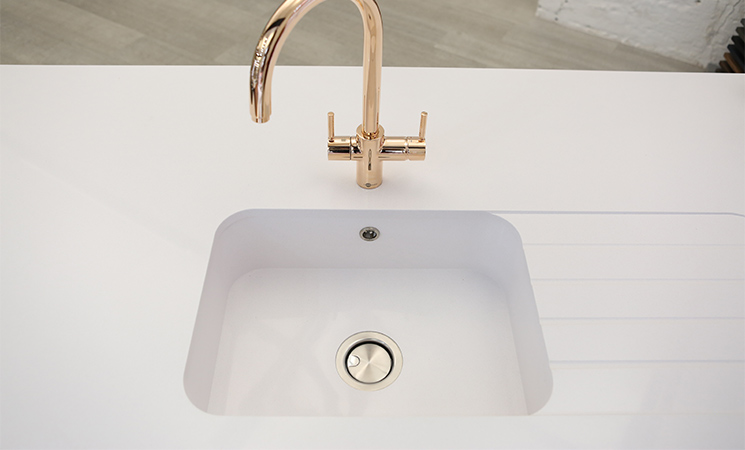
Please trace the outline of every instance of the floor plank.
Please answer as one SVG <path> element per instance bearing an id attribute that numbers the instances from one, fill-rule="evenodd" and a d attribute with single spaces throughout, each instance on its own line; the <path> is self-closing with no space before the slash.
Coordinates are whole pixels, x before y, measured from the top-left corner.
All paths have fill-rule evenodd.
<path id="1" fill-rule="evenodd" d="M 0 64 L 139 64 L 150 65 L 189 64 L 210 65 L 217 64 L 248 65 L 258 36 L 279 0 L 132 0 L 116 2 L 108 0 L 0 0 Z M 536 0 L 379 0 L 386 27 L 384 61 L 386 66 L 463 67 L 495 67 L 561 69 L 669 71 L 702 71 L 702 68 L 569 29 L 535 17 Z M 361 19 L 353 3 L 336 0 L 323 3 L 310 12 L 294 30 L 283 50 L 278 63 L 296 65 L 360 65 L 362 43 Z"/>

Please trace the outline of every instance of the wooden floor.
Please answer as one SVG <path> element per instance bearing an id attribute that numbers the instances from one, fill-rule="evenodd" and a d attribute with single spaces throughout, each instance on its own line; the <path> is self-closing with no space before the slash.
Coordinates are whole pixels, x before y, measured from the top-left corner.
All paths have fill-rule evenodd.
<path id="1" fill-rule="evenodd" d="M 245 65 L 249 62 L 259 34 L 280 0 L 0 0 L 0 62 L 6 64 L 30 64 Z M 485 67 L 652 71 L 702 71 L 702 68 L 562 27 L 534 17 L 538 0 L 379 0 L 385 23 L 384 66 Z M 362 28 L 359 13 L 352 2 L 335 0 L 320 4 L 300 22 L 288 40 L 280 57 L 280 64 L 315 65 L 361 65 Z"/>

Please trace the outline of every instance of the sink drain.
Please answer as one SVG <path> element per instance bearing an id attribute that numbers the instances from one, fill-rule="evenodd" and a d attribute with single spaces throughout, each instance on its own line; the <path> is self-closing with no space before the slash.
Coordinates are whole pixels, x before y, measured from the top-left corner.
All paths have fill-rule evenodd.
<path id="1" fill-rule="evenodd" d="M 389 337 L 379 332 L 361 332 L 351 336 L 342 343 L 337 352 L 336 359 L 336 367 L 341 378 L 349 385 L 359 390 L 372 391 L 383 389 L 395 381 L 402 369 L 402 356 L 399 346 Z"/>

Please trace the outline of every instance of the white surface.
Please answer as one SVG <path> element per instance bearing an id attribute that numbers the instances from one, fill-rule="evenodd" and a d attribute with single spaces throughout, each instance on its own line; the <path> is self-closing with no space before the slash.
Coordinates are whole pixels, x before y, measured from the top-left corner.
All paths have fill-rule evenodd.
<path id="1" fill-rule="evenodd" d="M 704 67 L 710 64 L 715 64 L 722 59 L 731 38 L 745 14 L 745 3 L 741 0 L 697 1 L 657 0 L 538 0 L 537 16 L 572 28 L 611 39 Z"/>
<path id="2" fill-rule="evenodd" d="M 182 377 L 213 233 L 225 216 L 246 208 L 454 209 L 708 212 L 745 213 L 743 180 L 745 77 L 711 75 L 479 70 L 385 70 L 382 123 L 390 133 L 410 134 L 420 108 L 430 112 L 428 161 L 386 165 L 384 186 L 370 193 L 355 187 L 353 165 L 324 161 L 325 111 L 336 110 L 338 131 L 353 130 L 359 119 L 359 69 L 278 67 L 273 121 L 265 126 L 249 124 L 244 68 L 188 67 L 5 67 L 1 69 L 2 296 L 1 439 L 5 448 L 207 448 L 348 447 L 465 448 L 743 448 L 743 356 L 740 352 L 744 316 L 742 267 L 743 217 L 731 215 L 651 214 L 503 214 L 522 234 L 555 379 L 552 399 L 540 413 L 531 417 L 383 419 L 213 417 L 196 409 L 184 395 Z M 632 280 L 620 275 L 651 256 L 658 264 Z M 639 330 L 688 338 L 635 339 Z M 357 441 L 369 429 L 386 429 L 377 440 Z M 463 98 L 444 93 L 444 86 L 464 86 Z M 701 360 L 707 348 L 727 360 Z M 723 278 L 707 266 L 719 262 L 728 278 Z M 284 147 L 268 144 L 281 134 Z M 702 254 L 707 264 L 690 264 Z M 709 336 L 715 322 L 725 326 Z"/>
<path id="3" fill-rule="evenodd" d="M 546 404 L 553 384 L 520 235 L 507 221 L 485 212 L 249 210 L 228 217 L 216 232 L 185 374 L 185 390 L 195 405 L 212 414 L 254 416 L 473 416 L 533 414 Z M 340 344 L 352 334 L 373 330 L 390 336 L 403 351 L 404 369 L 393 385 L 375 392 L 358 391 L 345 384 L 337 374 L 334 357 Z M 365 243 L 358 234 L 365 226 L 375 226 L 381 233 L 375 241 Z"/>
<path id="4" fill-rule="evenodd" d="M 745 214 L 745 131 L 745 77 L 692 74 L 386 68 L 383 75 L 381 121 L 390 135 L 407 135 L 417 131 L 419 111 L 429 111 L 427 161 L 384 163 L 384 186 L 371 192 L 354 188 L 354 163 L 326 161 L 326 113 L 335 110 L 337 133 L 353 133 L 361 119 L 361 68 L 278 67 L 273 84 L 273 118 L 261 126 L 249 121 L 246 67 L 34 67 L 3 66 L 3 147 L 21 151 L 24 160 L 119 204 L 148 226 L 152 222 L 205 249 L 219 221 L 237 211 L 250 208 L 351 209 L 383 209 L 573 211 L 730 212 Z M 196 205 L 203 221 L 194 221 Z"/>

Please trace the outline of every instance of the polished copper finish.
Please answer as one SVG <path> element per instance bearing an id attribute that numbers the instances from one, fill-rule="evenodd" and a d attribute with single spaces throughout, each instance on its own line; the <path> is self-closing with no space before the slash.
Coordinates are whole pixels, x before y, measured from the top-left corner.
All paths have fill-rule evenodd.
<path id="1" fill-rule="evenodd" d="M 379 105 L 382 67 L 382 18 L 376 0 L 351 0 L 358 8 L 362 16 L 364 32 L 363 81 L 363 119 L 354 137 L 334 136 L 334 113 L 328 114 L 328 159 L 333 160 L 357 160 L 357 184 L 366 189 L 378 187 L 382 182 L 382 160 L 423 160 L 425 155 L 425 141 L 426 113 L 422 113 L 419 136 L 415 138 L 405 137 L 385 137 L 383 128 L 379 124 Z M 260 123 L 268 121 L 271 114 L 271 82 L 274 67 L 280 51 L 291 30 L 306 13 L 325 0 L 285 0 L 271 17 L 258 42 L 251 66 L 250 80 L 251 116 L 254 121 Z"/>

